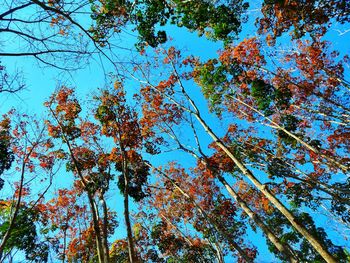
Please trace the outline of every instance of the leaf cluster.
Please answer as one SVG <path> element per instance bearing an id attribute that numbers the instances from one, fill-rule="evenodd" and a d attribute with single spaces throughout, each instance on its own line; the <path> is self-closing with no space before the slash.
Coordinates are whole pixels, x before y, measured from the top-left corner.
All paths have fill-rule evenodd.
<path id="1" fill-rule="evenodd" d="M 44 262 L 48 261 L 49 247 L 47 243 L 39 241 L 39 235 L 36 228 L 36 222 L 38 219 L 39 214 L 35 210 L 24 205 L 22 205 L 19 210 L 17 216 L 16 220 L 12 228 L 11 234 L 6 244 L 4 251 L 6 253 L 10 251 L 15 248 L 24 251 L 27 260 L 34 262 Z M 0 211 L 1 224 L 0 225 L 0 236 L 4 235 L 10 226 L 10 220 L 9 213 L 5 211 L 10 208 L 6 207 L 2 207 Z"/>
<path id="2" fill-rule="evenodd" d="M 278 233 L 279 233 L 280 239 L 282 243 L 291 245 L 295 246 L 299 246 L 299 250 L 297 250 L 298 255 L 301 260 L 307 262 L 323 262 L 322 258 L 314 249 L 294 228 L 290 226 L 288 222 L 278 211 L 274 211 L 267 219 L 268 225 Z M 293 211 L 295 216 L 298 223 L 303 223 L 307 227 L 308 231 L 318 238 L 318 240 L 321 240 L 323 246 L 327 248 L 333 255 L 337 260 L 337 262 L 346 262 L 347 256 L 342 247 L 334 245 L 330 239 L 328 239 L 327 235 L 324 229 L 319 227 L 316 227 L 314 221 L 311 216 L 307 213 L 300 213 L 296 211 Z M 283 255 L 281 255 L 275 247 L 268 240 L 269 246 L 269 250 L 274 253 L 280 258 L 283 259 Z"/>

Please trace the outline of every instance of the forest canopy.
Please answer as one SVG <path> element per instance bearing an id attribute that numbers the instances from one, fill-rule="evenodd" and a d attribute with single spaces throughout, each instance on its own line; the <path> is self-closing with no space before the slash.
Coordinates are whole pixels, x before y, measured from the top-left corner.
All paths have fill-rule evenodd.
<path id="1" fill-rule="evenodd" d="M 257 1 L 185 0 L 140 1 L 117 0 L 4 0 L 0 8 L 0 96 L 1 100 L 0 137 L 0 262 L 162 262 L 166 263 L 230 262 L 350 262 L 349 234 L 350 220 L 350 46 L 350 2 L 346 0 L 263 0 Z"/>

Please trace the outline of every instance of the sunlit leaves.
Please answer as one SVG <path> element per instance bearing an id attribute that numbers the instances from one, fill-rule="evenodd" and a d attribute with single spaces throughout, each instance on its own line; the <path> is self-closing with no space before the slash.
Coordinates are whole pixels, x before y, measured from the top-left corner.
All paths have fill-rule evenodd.
<path id="1" fill-rule="evenodd" d="M 37 230 L 36 222 L 38 221 L 39 217 L 38 211 L 25 205 L 21 205 L 17 217 L 16 221 L 13 227 L 13 231 L 9 239 L 6 244 L 4 251 L 6 253 L 10 251 L 15 248 L 24 251 L 27 260 L 35 262 L 46 262 L 48 259 L 49 247 L 48 243 L 40 241 L 39 234 Z M 9 227 L 11 218 L 10 211 L 5 211 L 11 209 L 10 204 L 2 203 L 0 210 L 0 235 L 3 236 Z"/>
<path id="2" fill-rule="evenodd" d="M 321 36 L 325 34 L 328 28 L 333 21 L 344 23 L 349 22 L 350 18 L 349 7 L 349 2 L 342 0 L 325 1 L 327 2 L 312 0 L 293 1 L 273 0 L 264 0 L 262 10 L 263 18 L 258 19 L 257 23 L 259 27 L 259 32 L 264 34 L 269 33 L 271 38 L 276 38 L 289 31 L 293 38 L 302 38 L 307 32 L 313 36 Z"/>
<path id="3" fill-rule="evenodd" d="M 213 3 L 205 1 L 155 1 L 143 0 L 135 3 L 128 1 L 107 1 L 92 4 L 93 17 L 97 25 L 91 29 L 95 39 L 102 45 L 107 41 L 111 31 L 120 31 L 122 26 L 128 22 L 135 26 L 135 30 L 139 33 L 139 39 L 138 48 L 142 49 L 147 45 L 155 47 L 167 41 L 168 37 L 168 33 L 161 28 L 169 24 L 176 25 L 180 27 L 184 27 L 191 31 L 196 31 L 200 35 L 205 34 L 209 39 L 229 41 L 239 33 L 241 29 L 241 22 L 245 21 L 244 12 L 248 7 L 248 3 L 243 1 L 234 1 Z"/>

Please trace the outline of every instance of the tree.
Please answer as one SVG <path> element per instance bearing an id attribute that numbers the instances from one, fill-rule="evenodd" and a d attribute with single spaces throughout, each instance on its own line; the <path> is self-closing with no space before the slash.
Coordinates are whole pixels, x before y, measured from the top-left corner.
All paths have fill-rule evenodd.
<path id="1" fill-rule="evenodd" d="M 189 113 L 198 120 L 199 124 L 203 127 L 210 137 L 214 140 L 216 147 L 222 151 L 229 158 L 242 174 L 248 178 L 276 208 L 282 212 L 282 213 L 288 220 L 312 245 L 325 259 L 334 262 L 332 255 L 328 252 L 319 240 L 308 231 L 306 227 L 294 220 L 294 216 L 284 204 L 277 199 L 274 193 L 267 188 L 267 186 L 260 182 L 254 175 L 252 171 L 248 169 L 236 153 L 227 146 L 225 145 L 225 141 L 219 138 L 208 125 L 203 118 L 195 102 L 190 97 L 186 91 L 182 80 L 192 76 L 191 75 L 184 73 L 179 74 L 176 67 L 176 63 L 182 63 L 179 52 L 172 48 L 168 51 L 164 51 L 163 53 L 165 57 L 164 62 L 166 64 L 170 64 L 170 71 L 174 79 L 177 81 L 179 93 L 182 94 L 186 104 L 180 102 L 177 98 L 172 96 L 175 92 L 170 90 L 175 87 L 175 84 L 166 86 L 169 90 L 167 94 L 165 89 L 160 90 L 159 87 L 163 88 L 165 85 L 154 85 L 146 79 L 147 83 L 154 93 L 163 97 L 163 99 L 167 99 Z M 258 64 L 259 56 L 252 56 Z M 250 54 L 256 52 L 255 49 L 249 49 Z M 334 160 L 331 156 L 330 160 Z M 190 106 L 188 108 L 186 103 Z"/>
<path id="2" fill-rule="evenodd" d="M 215 184 L 214 177 L 195 177 L 188 175 L 183 168 L 170 163 L 169 169 L 162 171 L 156 168 L 154 168 L 159 175 L 163 178 L 165 187 L 156 187 L 153 196 L 155 201 L 152 200 L 150 206 L 157 208 L 162 217 L 173 222 L 184 220 L 184 222 L 191 222 L 196 230 L 202 233 L 204 237 L 213 243 L 214 251 L 216 251 L 219 263 L 223 261 L 223 253 L 220 243 L 226 244 L 228 251 L 237 251 L 239 260 L 243 260 L 249 262 L 253 260 L 255 256 L 255 249 L 247 247 L 241 238 L 245 233 L 245 228 L 243 224 L 236 219 L 237 213 L 237 209 L 230 201 L 220 194 L 219 190 Z M 195 188 L 195 185 L 201 185 L 202 189 Z"/>
<path id="3" fill-rule="evenodd" d="M 238 75 L 230 80 L 228 78 L 216 83 L 222 89 L 215 92 L 212 88 L 215 83 L 210 83 L 207 76 L 213 72 L 222 72 L 222 67 L 228 72 L 228 67 L 242 59 L 231 61 L 230 54 L 238 55 L 240 50 L 246 50 L 246 47 L 238 46 L 227 53 L 223 52 L 221 58 L 222 64 L 215 67 L 210 61 L 196 71 L 197 80 L 203 87 L 205 93 L 213 102 L 213 106 L 217 112 L 226 109 L 250 122 L 258 125 L 272 128 L 277 137 L 275 152 L 269 147 L 274 141 L 263 139 L 256 152 L 264 151 L 271 163 L 268 167 L 270 174 L 279 174 L 279 177 L 289 177 L 307 182 L 309 188 L 323 191 L 339 202 L 346 204 L 346 200 L 341 198 L 345 193 L 342 189 L 330 184 L 331 174 L 338 170 L 344 173 L 348 170 L 347 159 L 347 149 L 340 145 L 336 149 L 329 144 L 335 129 L 341 138 L 343 143 L 346 136 L 346 121 L 342 122 L 342 117 L 348 110 L 337 102 L 347 97 L 346 90 L 346 82 L 342 81 L 343 62 L 336 63 L 328 52 L 326 43 L 313 42 L 309 47 L 299 42 L 301 50 L 300 55 L 287 55 L 288 69 L 292 60 L 297 59 L 295 68 L 302 73 L 295 77 L 289 75 L 288 70 L 278 66 L 275 73 L 271 71 L 266 71 L 263 66 L 259 66 L 245 57 L 243 59 L 247 63 L 244 67 L 250 75 Z M 307 172 L 297 167 L 303 165 L 308 161 L 313 162 L 313 171 Z M 262 58 L 258 47 L 262 48 L 260 43 L 257 39 L 249 41 L 254 42 L 257 56 Z M 316 139 L 309 136 L 314 130 L 321 130 Z M 319 101 L 320 107 L 314 106 L 309 101 Z M 332 108 L 336 109 L 330 116 L 326 109 Z M 294 154 L 295 158 L 291 155 L 285 154 L 281 159 L 281 152 Z M 346 179 L 339 179 L 341 186 Z M 231 88 L 226 88 L 230 85 L 236 85 Z M 295 184 L 296 189 L 301 184 Z M 344 136 L 340 135 L 342 129 Z M 240 72 L 244 72 L 242 66 Z"/>
<path id="4" fill-rule="evenodd" d="M 11 168 L 12 163 L 14 160 L 14 155 L 12 151 L 11 150 L 11 146 L 10 123 L 9 119 L 6 118 L 1 121 L 0 142 L 0 154 L 1 158 L 0 169 L 0 175 L 1 175 L 7 170 Z M 3 188 L 4 184 L 4 180 L 0 177 L 0 190 Z"/>
<path id="5" fill-rule="evenodd" d="M 79 115 L 81 111 L 81 107 L 74 95 L 74 90 L 63 87 L 55 94 L 54 94 L 46 104 L 50 112 L 53 119 L 52 121 L 47 121 L 47 125 L 50 136 L 56 139 L 60 139 L 67 146 L 67 151 L 57 150 L 61 158 L 67 158 L 67 170 L 73 172 L 77 179 L 76 184 L 78 189 L 82 192 L 86 193 L 92 218 L 92 224 L 96 238 L 96 247 L 99 262 L 109 262 L 109 257 L 107 237 L 110 233 L 107 231 L 108 227 L 108 208 L 105 206 L 104 193 L 108 190 L 109 182 L 112 178 L 109 167 L 108 157 L 99 146 L 96 135 L 99 127 L 91 122 L 84 121 Z M 102 222 L 100 222 L 100 216 L 96 201 L 96 197 L 100 200 L 103 205 L 102 210 Z M 96 148 L 100 151 L 94 152 Z"/>
<path id="6" fill-rule="evenodd" d="M 297 261 L 297 254 L 287 245 L 282 243 L 272 230 L 265 224 L 263 219 L 257 213 L 253 211 L 234 189 L 227 182 L 221 173 L 231 171 L 233 166 L 231 161 L 226 157 L 221 154 L 219 155 L 214 154 L 213 156 L 209 158 L 205 155 L 200 143 L 197 133 L 192 121 L 188 124 L 193 133 L 195 142 L 197 149 L 195 150 L 194 146 L 186 146 L 187 143 L 181 141 L 180 137 L 174 131 L 172 120 L 178 120 L 174 118 L 168 118 L 170 122 L 164 121 L 165 113 L 170 114 L 178 114 L 174 111 L 166 111 L 160 110 L 164 107 L 158 103 L 154 103 L 156 100 L 148 93 L 144 94 L 148 107 L 144 107 L 145 111 L 144 112 L 144 119 L 140 121 L 149 129 L 150 127 L 149 123 L 152 123 L 154 126 L 152 130 L 156 128 L 169 137 L 175 142 L 175 147 L 195 157 L 198 162 L 198 166 L 196 169 L 200 172 L 202 176 L 213 178 L 217 177 L 219 181 L 226 189 L 231 196 L 243 210 L 252 220 L 256 224 L 257 224 L 268 238 L 284 256 L 288 257 L 290 261 Z M 153 93 L 153 95 L 158 97 L 158 93 Z M 162 121 L 155 121 L 162 117 Z M 231 127 L 230 130 L 233 131 L 234 127 Z M 147 91 L 150 92 L 149 88 Z"/>
<path id="7" fill-rule="evenodd" d="M 2 186 L 10 187 L 13 189 L 6 198 L 1 200 L 1 230 L 0 259 L 3 260 L 11 256 L 12 251 L 16 249 L 22 250 L 25 254 L 27 259 L 38 262 L 47 260 L 49 245 L 45 242 L 41 240 L 36 224 L 42 227 L 42 223 L 40 219 L 40 212 L 36 206 L 51 185 L 51 180 L 44 190 L 40 189 L 35 192 L 39 197 L 35 198 L 31 197 L 31 183 L 36 183 L 40 181 L 44 181 L 42 174 L 52 178 L 52 157 L 49 153 L 50 142 L 39 122 L 33 119 L 28 116 L 19 114 L 13 110 L 3 116 L 3 120 L 1 121 L 2 157 L 1 172 L 6 181 L 2 179 Z M 15 173 L 9 177 L 4 172 L 11 169 L 13 164 L 15 167 Z M 32 134 L 28 134 L 28 130 L 32 130 Z"/>
<path id="8" fill-rule="evenodd" d="M 4 258 L 6 258 L 10 252 L 14 249 L 18 249 L 24 252 L 27 260 L 35 262 L 47 262 L 48 258 L 49 250 L 49 245 L 45 242 L 40 240 L 39 234 L 36 228 L 36 224 L 39 220 L 39 215 L 38 211 L 34 209 L 23 204 L 19 207 L 17 211 L 15 221 L 11 215 L 11 202 L 2 201 L 1 205 L 0 218 L 1 218 L 0 233 L 1 236 L 5 236 L 11 226 L 12 234 L 10 234 L 3 247 Z"/>
<path id="9" fill-rule="evenodd" d="M 317 36 L 324 35 L 330 25 L 334 20 L 343 24 L 350 21 L 349 6 L 348 1 L 338 0 L 328 2 L 322 1 L 296 1 L 264 0 L 263 3 L 262 10 L 263 18 L 257 19 L 257 23 L 259 27 L 258 32 L 264 34 L 269 33 L 268 38 L 276 38 L 293 28 L 292 33 L 291 32 L 293 38 L 302 38 L 307 32 L 312 36 Z"/>
<path id="10" fill-rule="evenodd" d="M 69 260 L 77 260 L 79 256 L 83 260 L 89 260 L 91 253 L 94 257 L 96 248 L 94 244 L 85 244 L 84 249 L 79 249 L 74 239 L 84 240 L 83 234 L 79 233 L 79 238 L 76 237 L 76 233 L 81 231 L 82 226 L 80 226 L 82 220 L 88 222 L 91 220 L 87 215 L 87 209 L 86 205 L 80 205 L 78 202 L 79 198 L 77 189 L 67 190 L 69 189 L 59 189 L 54 199 L 50 199 L 46 203 L 43 199 L 38 206 L 42 217 L 47 222 L 46 227 L 42 232 L 59 244 L 58 249 L 59 258 L 64 262 L 66 258 Z M 63 244 L 60 244 L 60 239 L 63 239 Z M 94 243 L 93 239 L 90 243 Z M 71 246 L 72 242 L 75 246 Z"/>
<path id="11" fill-rule="evenodd" d="M 13 45 L 5 45 L 4 50 L 0 55 L 8 57 L 31 56 L 46 65 L 64 70 L 77 69 L 87 63 L 87 58 L 95 53 L 99 53 L 114 65 L 113 51 L 108 53 L 113 41 L 113 36 L 126 28 L 130 24 L 139 34 L 139 48 L 148 45 L 155 47 L 159 44 L 167 41 L 167 35 L 164 30 L 154 31 L 157 25 L 164 26 L 168 23 L 187 28 L 192 31 L 197 31 L 201 35 L 205 33 L 214 40 L 229 40 L 241 30 L 241 18 L 248 5 L 242 1 L 234 1 L 219 3 L 212 3 L 208 1 L 163 1 L 159 2 L 149 1 L 105 1 L 95 0 L 87 2 L 74 1 L 68 2 L 31 0 L 25 1 L 11 0 L 2 6 L 0 13 L 0 32 L 7 35 L 13 44 L 21 44 L 20 50 L 13 49 Z"/>
<path id="12" fill-rule="evenodd" d="M 0 57 L 30 56 L 47 65 L 63 69 L 75 68 L 84 63 L 83 57 L 93 52 L 87 48 L 87 42 L 89 38 L 88 31 L 81 26 L 74 16 L 86 8 L 87 3 L 75 2 L 66 3 L 55 1 L 50 1 L 47 3 L 37 0 L 29 1 L 21 1 L 13 0 L 3 4 L 0 11 L 0 32 L 5 35 L 12 45 L 4 45 L 2 52 L 0 53 Z M 21 44 L 20 51 L 14 48 L 17 44 Z M 83 34 L 84 38 L 79 38 L 79 34 Z"/>
<path id="13" fill-rule="evenodd" d="M 108 138 L 112 138 L 116 146 L 112 150 L 110 157 L 115 166 L 115 169 L 121 173 L 118 179 L 118 186 L 124 197 L 124 216 L 127 229 L 128 241 L 128 252 L 130 262 L 138 262 L 139 260 L 135 250 L 134 240 L 132 230 L 129 213 L 129 196 L 138 201 L 145 197 L 143 187 L 147 180 L 149 173 L 149 169 L 142 157 L 140 153 L 143 145 L 143 140 L 138 122 L 138 118 L 136 112 L 126 104 L 126 96 L 121 82 L 115 82 L 114 91 L 103 91 L 100 97 L 97 97 L 99 104 L 96 110 L 95 117 L 100 121 L 102 128 L 101 133 Z"/>

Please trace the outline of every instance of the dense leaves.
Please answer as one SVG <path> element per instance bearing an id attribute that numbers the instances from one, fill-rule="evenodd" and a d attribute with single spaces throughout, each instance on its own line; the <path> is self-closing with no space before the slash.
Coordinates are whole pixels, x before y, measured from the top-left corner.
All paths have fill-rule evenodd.
<path id="1" fill-rule="evenodd" d="M 0 175 L 2 175 L 4 171 L 10 169 L 11 165 L 14 160 L 14 156 L 13 153 L 10 148 L 11 144 L 10 127 L 10 121 L 6 118 L 1 121 L 0 128 L 0 161 Z M 4 184 L 4 180 L 0 177 L 0 190 L 2 189 Z"/>
<path id="2" fill-rule="evenodd" d="M 243 14 L 248 7 L 248 3 L 243 1 L 217 1 L 216 3 L 208 1 L 154 1 L 145 0 L 136 2 L 126 1 L 106 1 L 99 4 L 94 4 L 92 8 L 94 13 L 93 18 L 96 22 L 96 28 L 92 29 L 96 39 L 103 43 L 108 36 L 108 30 L 120 30 L 120 26 L 128 22 L 135 25 L 139 36 L 139 41 L 138 46 L 141 50 L 145 45 L 156 47 L 160 44 L 165 43 L 168 39 L 168 35 L 162 27 L 170 24 L 180 27 L 185 27 L 191 31 L 197 31 L 199 35 L 205 34 L 209 39 L 229 41 L 241 31 L 241 24 L 244 19 Z"/>
<path id="3" fill-rule="evenodd" d="M 13 227 L 13 233 L 8 240 L 4 250 L 4 254 L 8 252 L 15 248 L 24 251 L 27 260 L 34 262 L 45 262 L 48 260 L 49 248 L 49 244 L 46 242 L 40 241 L 40 235 L 38 232 L 36 224 L 39 215 L 38 212 L 29 207 L 22 205 L 19 210 L 16 221 Z M 1 202 L 0 219 L 0 235 L 2 236 L 7 230 L 10 224 L 10 203 L 3 201 Z"/>
<path id="4" fill-rule="evenodd" d="M 288 226 L 279 213 L 273 213 L 268 221 L 271 226 L 277 231 L 281 233 L 281 239 L 284 243 L 295 244 L 300 243 L 300 247 L 299 256 L 303 261 L 310 262 L 318 262 L 323 260 L 308 243 L 296 232 Z M 347 262 L 347 256 L 344 250 L 340 247 L 335 245 L 327 238 L 327 234 L 323 228 L 316 228 L 316 227 L 310 215 L 306 213 L 301 213 L 297 215 L 297 220 L 306 224 L 307 224 L 309 230 L 319 237 L 320 240 L 323 240 L 325 248 L 326 247 L 330 249 L 337 259 L 337 262 Z M 276 249 L 270 244 L 270 248 L 273 252 L 277 253 Z"/>
<path id="5" fill-rule="evenodd" d="M 56 261 L 67 262 L 235 262 L 275 261 L 290 262 L 349 262 L 350 194 L 349 190 L 350 152 L 350 112 L 349 51 L 341 43 L 347 36 L 350 19 L 348 0 L 302 1 L 265 0 L 259 1 L 157 1 L 91 0 L 86 2 L 50 0 L 46 2 L 13 0 L 0 7 L 0 32 L 13 38 L 2 45 L 0 56 L 22 57 L 30 56 L 55 70 L 69 71 L 74 82 L 77 75 L 70 70 L 98 60 L 106 73 L 104 88 L 82 95 L 82 89 L 60 84 L 45 103 L 44 119 L 12 111 L 2 116 L 0 124 L 0 261 L 11 262 L 18 259 L 36 262 Z M 8 74 L 9 68 L 2 66 L 7 60 L 1 58 L 0 75 L 0 94 L 15 92 L 24 87 L 19 74 Z M 187 31 L 189 50 L 170 37 L 180 34 Z M 102 85 L 97 78 L 92 85 Z M 204 42 L 201 47 L 191 45 Z M 217 53 L 210 52 L 218 46 Z"/>
<path id="6" fill-rule="evenodd" d="M 263 3 L 262 11 L 264 18 L 258 20 L 257 22 L 259 26 L 259 31 L 263 33 L 269 32 L 273 32 L 272 36 L 275 37 L 281 36 L 284 32 L 288 32 L 292 28 L 291 35 L 295 38 L 299 38 L 304 37 L 305 33 L 309 33 L 314 36 L 326 34 L 327 29 L 334 20 L 341 23 L 345 23 L 350 21 L 349 2 L 345 0 L 325 1 L 308 0 L 296 1 L 272 0 L 264 0 Z"/>

